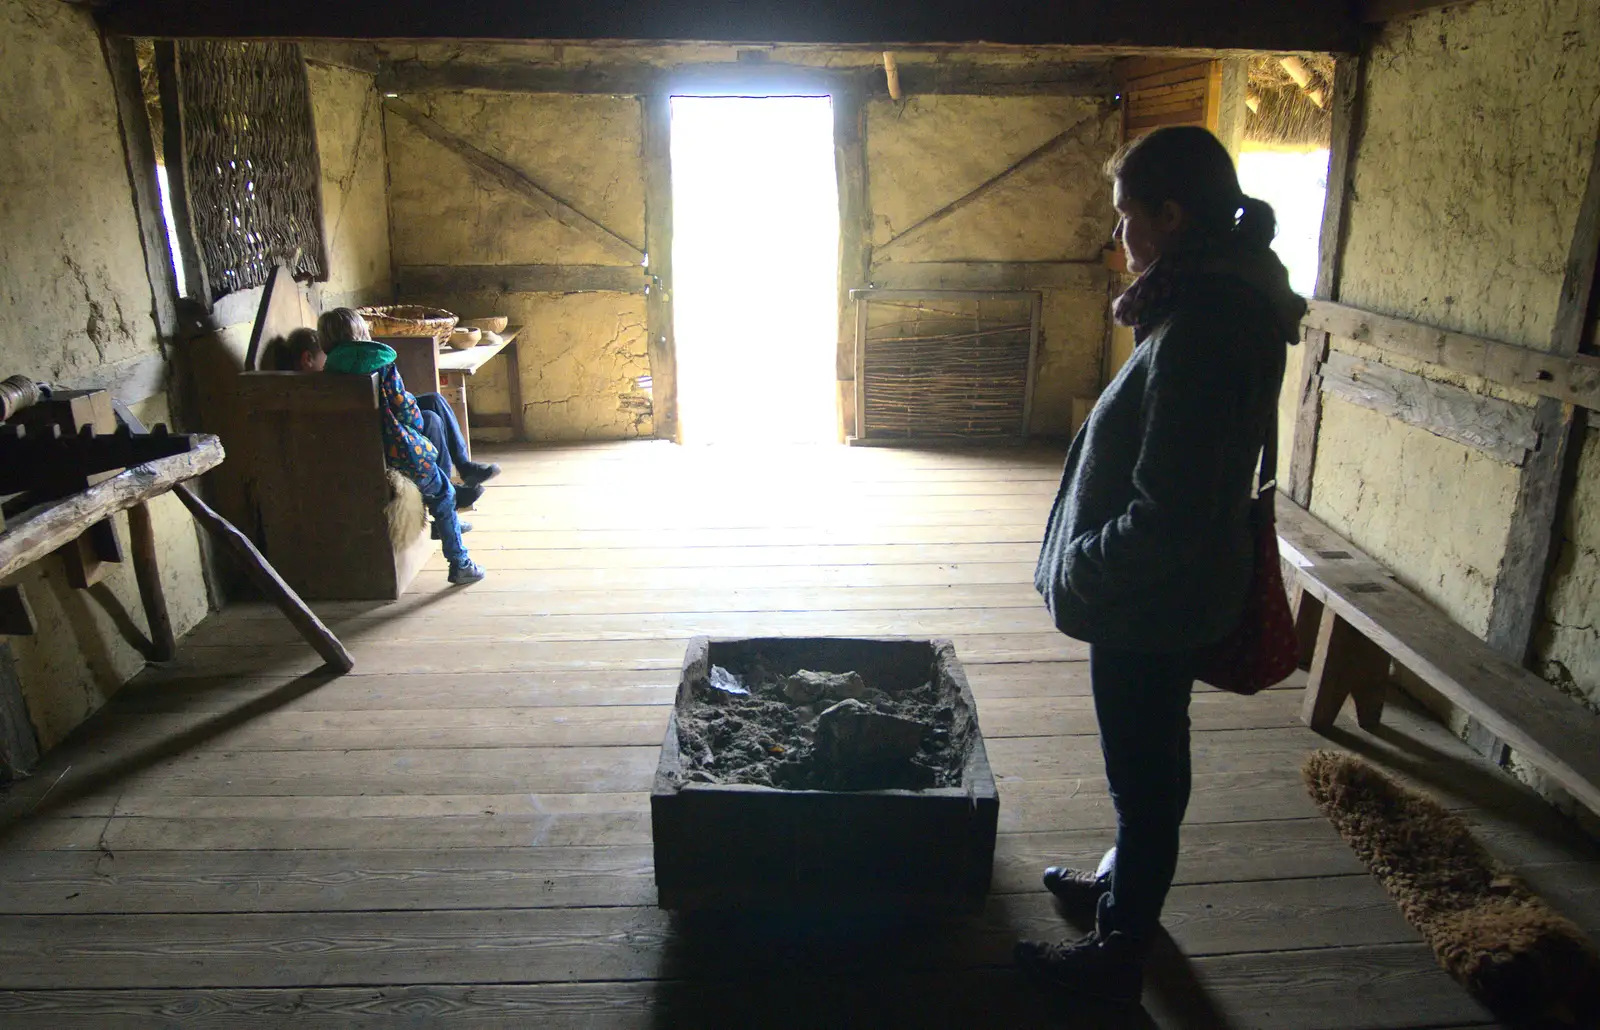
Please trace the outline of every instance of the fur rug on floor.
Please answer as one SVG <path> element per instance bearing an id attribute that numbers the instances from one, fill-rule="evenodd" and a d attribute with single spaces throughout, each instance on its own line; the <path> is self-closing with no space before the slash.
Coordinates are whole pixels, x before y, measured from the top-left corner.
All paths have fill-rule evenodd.
<path id="1" fill-rule="evenodd" d="M 1553 911 L 1510 870 L 1482 848 L 1463 821 L 1427 796 L 1400 785 L 1357 757 L 1325 749 L 1309 756 L 1302 772 L 1313 799 L 1433 948 L 1443 968 L 1502 1019 L 1517 1027 L 1558 1028 L 1600 1028 L 1600 954 L 1578 926 Z"/>

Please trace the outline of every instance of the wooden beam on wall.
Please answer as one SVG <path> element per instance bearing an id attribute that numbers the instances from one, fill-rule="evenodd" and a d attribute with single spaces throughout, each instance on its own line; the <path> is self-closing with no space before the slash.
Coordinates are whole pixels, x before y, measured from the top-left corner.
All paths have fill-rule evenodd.
<path id="1" fill-rule="evenodd" d="M 385 63 L 376 80 L 379 91 L 404 94 L 433 92 L 482 91 L 510 93 L 584 95 L 643 95 L 654 91 L 662 79 L 663 71 L 658 65 L 626 64 L 563 68 L 541 67 L 525 63 L 512 62 L 488 64 L 452 63 L 440 65 L 411 60 Z"/>
<path id="2" fill-rule="evenodd" d="M 1585 436 L 1586 412 L 1569 403 L 1545 396 L 1535 408 L 1535 424 L 1541 444 L 1524 467 L 1505 551 L 1493 591 L 1487 638 L 1492 647 L 1521 664 L 1528 661 L 1560 543 L 1559 529 L 1564 507 L 1571 492 L 1569 470 Z M 1595 289 L 1597 264 L 1600 260 L 1600 125 L 1594 126 L 1591 163 L 1565 263 L 1563 282 L 1549 349 L 1555 356 L 1576 356 L 1582 346 Z"/>
<path id="3" fill-rule="evenodd" d="M 831 44 L 973 43 L 1345 52 L 1354 47 L 1356 24 L 1348 5 L 1314 0 L 1198 0 L 1189 3 L 1131 4 L 1118 0 L 1063 0 L 1045 5 L 1027 0 L 958 0 L 927 5 L 868 0 L 847 4 L 798 4 L 788 0 L 746 0 L 734 4 L 702 0 L 618 0 L 608 3 L 509 3 L 504 0 L 464 0 L 448 5 L 431 0 L 393 0 L 381 5 L 330 3 L 325 0 L 285 0 L 267 5 L 196 3 L 191 0 L 112 0 L 99 17 L 110 34 L 149 37 L 240 37 L 263 38 L 580 40 L 736 40 Z"/>
<path id="4" fill-rule="evenodd" d="M 1354 151 L 1358 141 L 1364 58 L 1358 55 L 1337 60 L 1333 90 L 1330 164 L 1319 250 L 1318 272 L 1314 293 L 1316 300 L 1338 300 L 1339 278 L 1348 221 L 1348 207 L 1353 191 Z M 1288 480 L 1290 498 L 1303 507 L 1310 507 L 1317 443 L 1321 420 L 1321 366 L 1330 350 L 1329 335 L 1324 329 L 1305 332 L 1298 393 L 1299 405 L 1295 426 Z"/>
<path id="5" fill-rule="evenodd" d="M 721 80 L 744 78 L 814 80 L 825 87 L 871 95 L 887 95 L 886 83 L 879 66 L 838 68 L 793 64 L 727 62 L 667 68 L 649 63 L 613 63 L 572 67 L 551 67 L 515 62 L 433 64 L 409 59 L 386 64 L 378 75 L 378 88 L 384 92 L 407 93 L 471 91 L 574 95 L 643 95 L 676 86 L 710 86 Z M 903 93 L 911 95 L 1018 95 L 1111 96 L 1115 91 L 1107 60 L 1039 61 L 1023 65 L 986 63 L 976 59 L 940 60 L 933 62 L 908 62 L 899 66 Z"/>
<path id="6" fill-rule="evenodd" d="M 400 98 L 388 98 L 385 107 L 399 115 L 428 138 L 456 155 L 471 167 L 507 190 L 519 196 L 560 223 L 583 233 L 617 257 L 639 263 L 644 258 L 641 246 L 625 238 L 554 194 L 521 171 L 483 151 L 470 142 L 445 128 L 418 108 Z"/>
<path id="7" fill-rule="evenodd" d="M 1600 411 L 1600 359 L 1583 356 L 1569 357 L 1491 339 L 1437 328 L 1328 301 L 1311 300 L 1304 327 L 1373 346 L 1384 351 L 1424 361 L 1454 371 L 1480 377 L 1497 384 Z"/>
<path id="8" fill-rule="evenodd" d="M 672 306 L 672 229 L 673 225 L 670 138 L 671 115 L 670 94 L 656 93 L 641 98 L 645 181 L 647 301 L 648 355 L 651 369 L 652 421 L 655 437 L 677 441 L 679 434 L 676 356 Z"/>
<path id="9" fill-rule="evenodd" d="M 1507 464 L 1523 466 L 1540 441 L 1534 425 L 1534 410 L 1526 406 L 1472 393 L 1462 387 L 1425 378 L 1381 364 L 1366 362 L 1349 354 L 1335 351 L 1328 355 L 1320 375 L 1323 391 L 1387 416 L 1475 448 Z"/>
<path id="10" fill-rule="evenodd" d="M 1024 262 L 947 261 L 931 262 L 881 263 L 874 266 L 869 276 L 875 288 L 899 290 L 935 290 L 1028 291 L 1074 289 L 1105 291 L 1110 274 L 1101 258 L 1086 261 Z"/>
<path id="11" fill-rule="evenodd" d="M 876 249 L 881 253 L 911 239 L 981 199 L 986 194 L 1017 173 L 1041 161 L 1080 137 L 1087 123 L 1082 121 L 1051 138 L 959 197 L 902 230 Z"/>
<path id="12" fill-rule="evenodd" d="M 516 293 L 565 293 L 606 292 L 644 295 L 650 280 L 642 266 L 518 264 L 511 265 L 399 265 L 396 270 L 396 293 L 408 301 L 431 296 L 451 296 L 479 292 Z"/>

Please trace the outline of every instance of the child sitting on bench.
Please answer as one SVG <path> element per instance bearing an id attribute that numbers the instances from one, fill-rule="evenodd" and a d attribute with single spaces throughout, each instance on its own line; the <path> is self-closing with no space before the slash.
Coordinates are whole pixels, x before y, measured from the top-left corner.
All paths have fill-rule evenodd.
<path id="1" fill-rule="evenodd" d="M 460 537 L 464 527 L 457 518 L 458 507 L 468 508 L 482 495 L 482 482 L 499 471 L 498 467 L 466 462 L 459 466 L 465 483 L 459 491 L 453 487 L 447 469 L 449 446 L 439 447 L 425 435 L 426 421 L 415 397 L 406 390 L 395 363 L 395 351 L 372 341 L 367 323 L 351 308 L 337 308 L 323 314 L 317 327 L 326 351 L 320 364 L 328 371 L 363 374 L 379 372 L 384 405 L 382 427 L 387 465 L 416 483 L 434 520 L 434 534 L 442 543 L 452 585 L 480 582 L 487 574 L 469 557 Z M 313 371 L 318 363 L 314 354 L 306 362 Z M 466 482 L 469 473 L 479 482 Z"/>
<path id="2" fill-rule="evenodd" d="M 480 486 L 499 475 L 501 470 L 499 464 L 474 462 L 468 456 L 466 440 L 454 411 L 442 394 L 434 392 L 414 396 L 417 406 L 421 411 L 424 424 L 423 432 L 438 452 L 438 462 L 448 480 L 453 472 L 458 474 L 463 486 Z M 317 372 L 324 370 L 327 358 L 319 335 L 315 329 L 301 328 L 291 333 L 282 345 L 280 367 L 284 371 Z M 458 490 L 457 511 L 466 510 L 472 506 L 462 497 L 463 491 Z M 463 523 L 462 532 L 470 531 L 470 526 Z"/>

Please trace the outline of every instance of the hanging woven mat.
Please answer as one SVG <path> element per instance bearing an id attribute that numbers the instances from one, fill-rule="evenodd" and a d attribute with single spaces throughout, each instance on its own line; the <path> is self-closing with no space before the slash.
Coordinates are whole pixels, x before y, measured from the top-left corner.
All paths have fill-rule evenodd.
<path id="1" fill-rule="evenodd" d="M 1396 901 L 1405 917 L 1431 945 L 1442 968 L 1511 1026 L 1547 1029 L 1600 1027 L 1600 955 L 1578 926 L 1558 914 L 1474 839 L 1465 823 L 1426 795 L 1396 783 L 1368 763 L 1345 753 L 1323 750 L 1309 755 L 1302 773 L 1313 800 Z"/>
<path id="2" fill-rule="evenodd" d="M 400 336 L 431 337 L 437 342 L 448 338 L 458 322 L 458 316 L 444 309 L 413 305 L 358 307 L 358 312 L 368 324 L 372 336 Z"/>

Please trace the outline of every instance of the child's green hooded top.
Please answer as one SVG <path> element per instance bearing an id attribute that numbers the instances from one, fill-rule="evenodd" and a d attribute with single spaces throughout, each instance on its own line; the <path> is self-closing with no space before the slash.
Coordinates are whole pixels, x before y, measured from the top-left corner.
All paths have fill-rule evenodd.
<path id="1" fill-rule="evenodd" d="M 387 464 L 420 485 L 427 483 L 436 473 L 437 451 L 423 433 L 423 420 L 413 395 L 407 391 L 395 364 L 396 354 L 391 347 L 371 341 L 351 341 L 338 344 L 327 355 L 326 372 L 367 375 L 380 371 L 380 385 L 384 399 L 382 430 Z"/>

